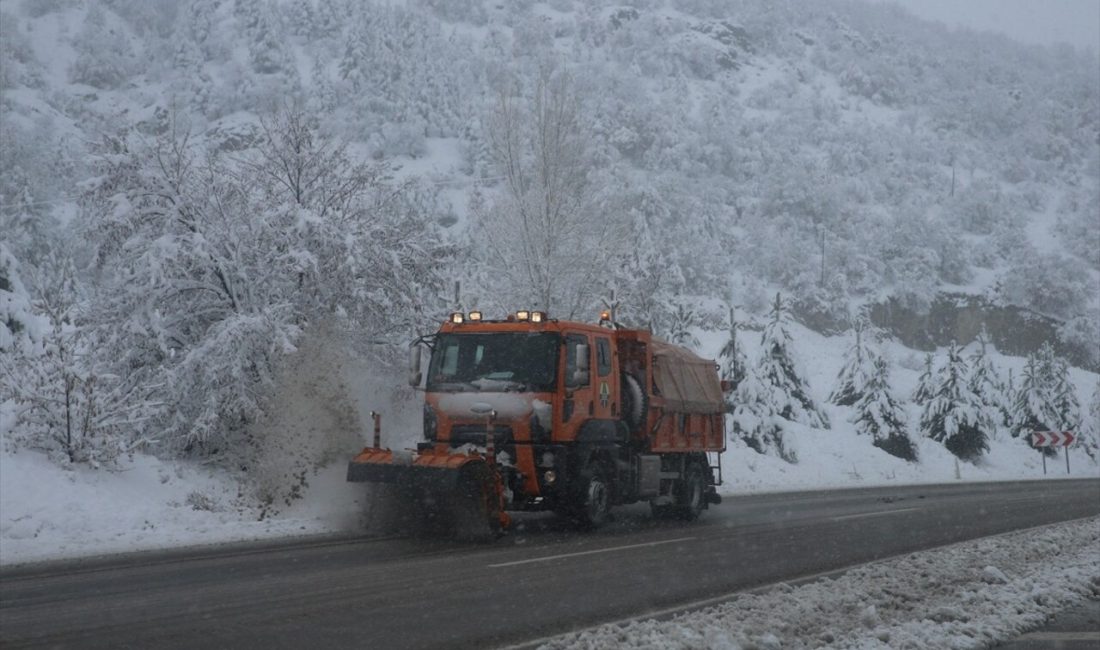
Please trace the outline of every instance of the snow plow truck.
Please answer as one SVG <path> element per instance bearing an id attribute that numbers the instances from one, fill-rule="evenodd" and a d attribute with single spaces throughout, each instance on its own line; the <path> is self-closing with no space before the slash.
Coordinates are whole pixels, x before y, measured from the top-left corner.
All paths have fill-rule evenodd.
<path id="1" fill-rule="evenodd" d="M 510 527 L 509 511 L 551 510 L 591 529 L 602 525 L 615 505 L 648 501 L 655 516 L 694 520 L 709 505 L 721 502 L 714 486 L 722 484 L 718 456 L 725 450 L 723 387 L 715 362 L 652 336 L 648 331 L 616 327 L 607 311 L 596 324 L 551 319 L 545 312 L 520 310 L 500 320 L 486 320 L 480 312 L 452 313 L 435 334 L 421 337 L 410 346 L 409 385 L 424 389 L 422 441 L 413 449 L 394 450 L 382 447 L 378 414 L 374 416 L 374 441 L 349 462 L 347 481 L 394 484 L 398 493 L 414 499 L 426 519 L 460 537 L 495 537 Z M 421 351 L 430 350 L 425 372 Z"/>

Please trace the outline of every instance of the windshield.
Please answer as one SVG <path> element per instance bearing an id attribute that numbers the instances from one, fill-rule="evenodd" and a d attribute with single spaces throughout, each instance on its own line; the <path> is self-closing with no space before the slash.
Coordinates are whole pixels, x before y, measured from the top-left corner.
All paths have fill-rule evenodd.
<path id="1" fill-rule="evenodd" d="M 469 334 L 441 334 L 437 338 L 430 365 L 427 389 L 435 391 L 531 391 L 540 392 L 553 391 L 556 380 L 560 335 L 553 333 L 473 333 Z"/>

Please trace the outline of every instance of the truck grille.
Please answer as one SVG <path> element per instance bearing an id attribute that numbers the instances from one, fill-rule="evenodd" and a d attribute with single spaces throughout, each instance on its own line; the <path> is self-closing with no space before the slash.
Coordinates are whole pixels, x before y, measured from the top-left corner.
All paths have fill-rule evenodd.
<path id="1" fill-rule="evenodd" d="M 484 424 L 459 424 L 451 426 L 450 445 L 455 446 L 469 443 L 484 446 L 486 438 L 486 428 Z M 494 427 L 494 442 L 498 447 L 507 442 L 511 442 L 513 438 L 512 426 L 503 425 Z"/>

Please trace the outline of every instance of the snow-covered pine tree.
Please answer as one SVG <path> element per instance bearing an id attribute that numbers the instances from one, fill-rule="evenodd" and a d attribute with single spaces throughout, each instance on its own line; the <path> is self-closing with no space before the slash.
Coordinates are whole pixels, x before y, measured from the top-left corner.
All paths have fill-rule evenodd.
<path id="1" fill-rule="evenodd" d="M 851 406 L 861 399 L 866 385 L 869 379 L 874 372 L 877 360 L 875 351 L 868 345 L 865 322 L 861 319 L 854 325 L 855 340 L 846 352 L 844 364 L 837 377 L 837 383 L 829 398 L 829 402 L 843 406 Z"/>
<path id="2" fill-rule="evenodd" d="M 988 431 L 981 428 L 986 423 L 981 413 L 982 405 L 966 385 L 967 365 L 957 344 L 953 343 L 948 349 L 947 361 L 941 372 L 934 397 L 926 403 L 920 421 L 921 430 L 926 436 L 944 444 L 947 449 L 961 459 L 970 461 L 975 460 L 988 450 Z"/>
<path id="3" fill-rule="evenodd" d="M 305 38 L 309 38 L 313 36 L 315 32 L 314 21 L 314 10 L 311 0 L 293 0 L 290 5 L 286 8 L 287 21 L 290 31 L 295 35 Z"/>
<path id="4" fill-rule="evenodd" d="M 700 342 L 691 330 L 700 324 L 701 316 L 689 303 L 681 300 L 674 300 L 675 307 L 670 316 L 665 332 L 663 332 L 669 341 L 690 348 L 698 348 Z"/>
<path id="5" fill-rule="evenodd" d="M 762 353 L 757 369 L 757 374 L 761 382 L 770 387 L 772 392 L 772 401 L 779 416 L 785 419 L 818 428 L 830 428 L 827 416 L 819 410 L 810 394 L 810 387 L 796 367 L 791 348 L 792 340 L 788 331 L 788 309 L 777 292 L 770 318 L 762 335 Z"/>
<path id="6" fill-rule="evenodd" d="M 887 361 L 884 357 L 878 356 L 874 359 L 872 371 L 868 377 L 861 397 L 855 404 L 855 411 L 851 420 L 856 426 L 857 432 L 872 436 L 874 445 L 893 455 L 908 461 L 913 461 L 917 459 L 915 446 L 909 437 L 907 430 L 905 412 L 891 394 L 889 386 L 889 369 Z"/>
<path id="7" fill-rule="evenodd" d="M 247 34 L 250 38 L 248 42 L 249 60 L 253 71 L 262 75 L 275 74 L 283 71 L 287 63 L 287 56 L 284 50 L 285 37 L 273 5 L 261 5 L 254 8 L 255 13 L 252 24 L 248 25 Z"/>
<path id="8" fill-rule="evenodd" d="M 970 374 L 968 378 L 968 387 L 975 395 L 982 406 L 982 416 L 984 420 L 982 429 L 990 432 L 991 436 L 996 439 L 996 433 L 1002 425 L 1006 408 L 1003 390 L 996 371 L 986 353 L 986 339 L 984 335 L 985 331 L 983 326 L 982 335 L 979 336 L 979 346 L 972 355 L 970 361 Z"/>
<path id="9" fill-rule="evenodd" d="M 797 462 L 797 454 L 784 442 L 782 422 L 778 407 L 773 400 L 774 387 L 762 380 L 756 369 L 749 368 L 743 380 L 733 394 L 733 406 L 730 418 L 730 431 L 744 441 L 749 447 L 762 454 L 773 454 L 791 463 Z"/>
<path id="10" fill-rule="evenodd" d="M 934 397 L 936 389 L 933 366 L 933 357 L 932 353 L 927 353 L 925 359 L 924 369 L 918 380 L 918 384 L 913 394 L 912 398 L 913 402 L 923 407 Z"/>
<path id="11" fill-rule="evenodd" d="M 730 331 L 729 338 L 719 352 L 718 359 L 720 378 L 730 383 L 735 390 L 745 378 L 748 367 L 747 359 L 744 353 L 742 344 L 737 334 L 737 324 L 735 317 L 734 309 L 730 307 Z M 727 399 L 728 406 L 732 408 L 732 391 Z"/>
<path id="12" fill-rule="evenodd" d="M 69 71 L 71 81 L 103 89 L 116 88 L 138 68 L 138 60 L 134 53 L 129 35 L 113 25 L 108 25 L 108 16 L 99 3 L 91 3 L 81 28 L 73 40 L 72 45 L 76 55 Z"/>
<path id="13" fill-rule="evenodd" d="M 1057 427 L 1057 418 L 1050 400 L 1050 388 L 1047 384 L 1047 378 L 1035 354 L 1031 354 L 1028 358 L 1021 375 L 1020 384 L 1013 401 L 1012 427 L 1011 432 L 1013 437 L 1022 438 L 1026 444 L 1031 445 L 1031 433 L 1038 431 L 1050 431 Z"/>
<path id="14" fill-rule="evenodd" d="M 20 277 L 20 264 L 4 242 L 0 242 L 0 364 L 13 361 L 18 356 L 32 353 L 32 349 L 41 341 L 41 334 L 48 326 L 47 321 L 33 312 L 29 295 Z"/>
<path id="15" fill-rule="evenodd" d="M 1080 428 L 1079 442 L 1076 444 L 1081 448 L 1094 460 L 1100 459 L 1100 379 L 1098 379 L 1095 386 L 1090 400 L 1087 417 Z"/>
<path id="16" fill-rule="evenodd" d="M 1057 427 L 1059 431 L 1077 431 L 1081 423 L 1081 406 L 1076 394 L 1076 390 L 1070 378 L 1069 367 L 1068 363 L 1062 358 L 1056 358 L 1052 366 L 1053 375 L 1050 379 L 1051 391 L 1051 402 L 1057 421 Z"/>
<path id="17" fill-rule="evenodd" d="M 627 227 L 624 233 L 624 244 L 618 251 L 609 271 L 610 285 L 621 305 L 616 315 L 620 322 L 654 331 L 658 324 L 669 320 L 674 297 L 682 292 L 685 284 L 684 274 L 667 246 L 662 245 L 663 239 L 659 225 L 669 219 L 670 211 L 666 198 L 655 189 L 646 188 L 635 191 L 619 190 L 620 195 L 615 201 L 626 216 Z"/>

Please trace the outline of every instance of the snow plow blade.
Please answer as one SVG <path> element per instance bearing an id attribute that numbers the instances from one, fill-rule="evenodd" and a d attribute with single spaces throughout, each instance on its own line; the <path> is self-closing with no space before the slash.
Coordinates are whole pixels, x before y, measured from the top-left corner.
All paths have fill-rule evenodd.
<path id="1" fill-rule="evenodd" d="M 483 455 L 475 453 L 447 453 L 428 450 L 417 452 L 396 452 L 386 449 L 366 448 L 348 463 L 347 481 L 386 484 L 392 485 L 398 498 L 412 500 L 415 512 L 411 513 L 417 520 L 416 528 L 431 534 L 449 534 L 460 539 L 485 541 L 497 538 L 508 527 L 509 519 L 503 509 L 502 486 L 499 475 Z"/>

